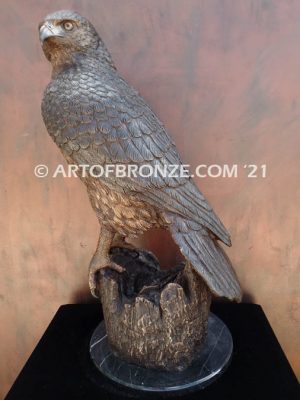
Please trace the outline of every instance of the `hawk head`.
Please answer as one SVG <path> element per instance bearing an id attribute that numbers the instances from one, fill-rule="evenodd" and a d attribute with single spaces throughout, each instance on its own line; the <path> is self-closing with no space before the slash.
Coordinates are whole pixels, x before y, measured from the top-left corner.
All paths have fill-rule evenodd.
<path id="1" fill-rule="evenodd" d="M 94 27 L 88 20 L 77 13 L 73 11 L 64 10 L 55 12 L 46 16 L 43 22 L 39 23 L 39 34 L 42 47 L 46 57 L 54 67 L 60 67 L 72 63 L 76 63 L 76 59 L 81 56 L 90 55 L 96 55 L 99 47 L 102 49 L 101 54 L 104 52 L 105 47 Z"/>

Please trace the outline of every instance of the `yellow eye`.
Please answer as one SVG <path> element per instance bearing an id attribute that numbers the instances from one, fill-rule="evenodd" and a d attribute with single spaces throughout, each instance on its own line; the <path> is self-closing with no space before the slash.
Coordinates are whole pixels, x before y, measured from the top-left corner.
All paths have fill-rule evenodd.
<path id="1" fill-rule="evenodd" d="M 73 23 L 69 21 L 67 21 L 63 23 L 63 28 L 67 31 L 71 31 L 74 27 Z"/>

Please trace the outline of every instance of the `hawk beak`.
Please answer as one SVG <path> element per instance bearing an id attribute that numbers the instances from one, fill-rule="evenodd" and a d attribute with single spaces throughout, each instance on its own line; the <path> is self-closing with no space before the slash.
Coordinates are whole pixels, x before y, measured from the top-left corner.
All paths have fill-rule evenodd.
<path id="1" fill-rule="evenodd" d="M 61 28 L 56 26 L 50 25 L 46 23 L 44 24 L 42 24 L 39 29 L 39 35 L 41 43 L 43 44 L 43 42 L 47 39 L 51 37 L 62 37 L 64 36 Z"/>

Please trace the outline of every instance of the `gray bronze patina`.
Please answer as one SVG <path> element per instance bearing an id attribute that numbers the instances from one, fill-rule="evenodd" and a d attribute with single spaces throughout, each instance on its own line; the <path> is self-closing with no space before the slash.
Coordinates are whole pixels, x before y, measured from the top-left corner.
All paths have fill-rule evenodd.
<path id="1" fill-rule="evenodd" d="M 46 89 L 42 104 L 42 114 L 47 130 L 69 163 L 81 165 L 134 164 L 139 165 L 179 165 L 181 161 L 176 148 L 162 124 L 144 100 L 119 74 L 106 47 L 89 21 L 73 11 L 59 11 L 47 16 L 39 27 L 41 43 L 45 54 L 53 66 L 52 79 Z M 99 271 L 107 266 L 120 273 L 125 273 L 124 268 L 110 258 L 109 253 L 112 246 L 126 246 L 125 237 L 139 235 L 153 227 L 161 227 L 169 230 L 191 269 L 197 272 L 214 295 L 232 300 L 239 300 L 241 296 L 240 287 L 230 262 L 218 242 L 220 240 L 227 245 L 231 245 L 229 234 L 204 197 L 190 178 L 165 177 L 161 175 L 146 177 L 130 175 L 124 179 L 113 174 L 98 179 L 89 175 L 81 178 L 87 187 L 88 194 L 101 226 L 101 230 L 96 251 L 90 263 L 89 276 L 89 284 L 93 295 L 97 294 Z"/>

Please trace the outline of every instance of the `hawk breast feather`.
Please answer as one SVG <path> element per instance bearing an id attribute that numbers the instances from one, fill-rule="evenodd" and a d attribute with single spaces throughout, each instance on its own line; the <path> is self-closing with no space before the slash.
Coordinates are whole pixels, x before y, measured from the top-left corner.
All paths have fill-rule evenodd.
<path id="1" fill-rule="evenodd" d="M 147 164 L 153 169 L 173 165 L 183 165 L 175 146 L 162 124 L 141 96 L 113 71 L 104 79 L 88 72 L 80 74 L 79 85 L 73 75 L 65 74 L 63 85 L 58 81 L 53 86 L 61 86 L 60 90 L 53 90 L 50 84 L 50 91 L 54 97 L 51 109 L 55 108 L 55 118 L 58 128 L 52 135 L 57 143 L 68 156 L 78 164 L 135 164 L 139 166 Z M 200 230 L 203 226 L 225 243 L 230 246 L 230 236 L 223 225 L 201 193 L 189 177 L 166 176 L 159 173 L 149 177 L 135 176 L 131 174 L 126 177 L 117 177 L 113 174 L 102 179 L 114 190 L 131 193 L 138 193 L 140 198 L 152 204 L 164 214 L 172 213 L 180 215 L 186 219 L 186 229 Z M 43 114 L 49 115 L 49 110 L 44 110 Z M 66 92 L 68 96 L 61 93 Z"/>
<path id="2" fill-rule="evenodd" d="M 161 123 L 151 109 L 135 90 L 131 87 L 113 70 L 100 74 L 88 71 L 74 71 L 70 70 L 51 83 L 47 89 L 42 108 L 44 119 L 48 130 L 62 150 L 74 163 L 91 165 L 122 164 L 150 165 L 153 169 L 158 166 L 163 170 L 164 166 L 182 164 L 175 146 Z M 155 207 L 170 224 L 170 231 L 185 257 L 189 259 L 215 293 L 232 299 L 240 297 L 240 289 L 230 262 L 216 240 L 218 239 L 231 246 L 229 234 L 204 197 L 189 177 L 164 176 L 160 174 L 148 177 L 129 175 L 125 177 L 117 177 L 113 174 L 100 178 L 113 190 L 136 195 L 142 200 Z"/>

